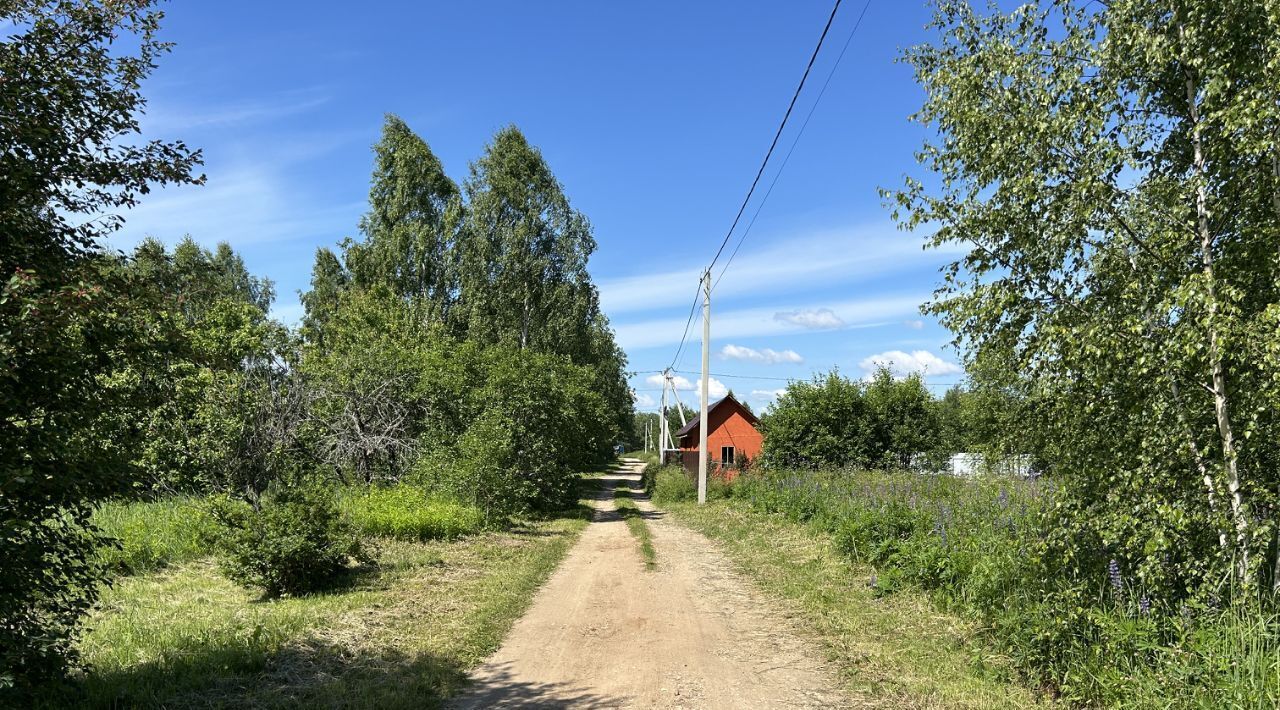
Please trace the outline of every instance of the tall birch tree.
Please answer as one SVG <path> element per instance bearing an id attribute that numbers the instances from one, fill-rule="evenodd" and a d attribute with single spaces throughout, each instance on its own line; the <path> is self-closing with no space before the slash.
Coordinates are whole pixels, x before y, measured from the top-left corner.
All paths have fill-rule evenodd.
<path id="1" fill-rule="evenodd" d="M 918 155 L 932 176 L 911 180 L 893 195 L 904 227 L 933 230 L 933 244 L 964 244 L 968 254 L 949 266 L 931 305 L 975 365 L 1005 370 L 1007 385 L 1028 397 L 1023 442 L 1066 487 L 1058 511 L 1066 568 L 1085 577 L 1115 558 L 1145 585 L 1177 598 L 1198 582 L 1233 579 L 1237 590 L 1276 583 L 1274 560 L 1265 559 L 1277 539 L 1280 348 L 1280 18 L 1274 3 L 1244 0 L 1209 3 L 1184 0 L 1040 1 L 1004 13 L 956 0 L 938 0 L 933 24 L 939 39 L 905 54 L 927 96 L 917 119 L 937 130 Z"/>

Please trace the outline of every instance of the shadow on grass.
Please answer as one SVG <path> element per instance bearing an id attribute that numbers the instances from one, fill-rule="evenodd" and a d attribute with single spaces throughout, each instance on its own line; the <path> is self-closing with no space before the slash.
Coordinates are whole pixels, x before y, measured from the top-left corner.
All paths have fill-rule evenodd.
<path id="1" fill-rule="evenodd" d="M 459 692 L 467 684 L 465 670 L 458 660 L 429 653 L 405 653 L 396 649 L 352 647 L 351 643 L 338 643 L 311 636 L 272 652 L 254 646 L 252 638 L 242 643 L 195 646 L 164 659 L 115 671 L 98 671 L 78 683 L 50 689 L 34 705 L 39 708 L 212 707 L 276 708 L 297 707 L 393 708 L 441 707 L 444 699 Z M 532 701 L 555 693 L 557 698 L 563 689 L 507 682 L 502 688 L 489 688 L 486 692 L 506 691 L 514 698 Z M 584 707 L 604 707 L 583 696 Z"/>

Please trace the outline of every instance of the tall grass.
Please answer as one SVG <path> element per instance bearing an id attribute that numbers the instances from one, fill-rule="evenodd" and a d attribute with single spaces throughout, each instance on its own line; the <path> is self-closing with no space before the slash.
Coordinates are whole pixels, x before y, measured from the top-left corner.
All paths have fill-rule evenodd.
<path id="1" fill-rule="evenodd" d="M 409 540 L 453 539 L 478 532 L 484 528 L 485 516 L 479 508 L 432 496 L 420 488 L 405 484 L 390 487 L 356 487 L 344 489 L 339 495 L 339 507 L 362 534 Z"/>
<path id="2" fill-rule="evenodd" d="M 1054 573 L 1058 561 L 1045 559 L 1043 540 L 1051 532 L 1054 489 L 1043 482 L 1002 478 L 968 480 L 912 473 L 842 472 L 775 472 L 743 476 L 732 496 L 757 509 L 812 526 L 830 536 L 839 550 L 853 562 L 871 564 L 875 571 L 869 582 L 881 596 L 906 588 L 925 590 L 939 606 L 980 621 L 993 648 L 1012 659 L 1029 683 L 1076 703 L 1149 707 L 1275 707 L 1280 705 L 1280 627 L 1275 616 L 1253 608 L 1163 610 L 1153 607 L 1138 588 L 1125 586 L 1118 576 L 1083 581 Z"/>
<path id="3" fill-rule="evenodd" d="M 195 559 L 211 554 L 207 542 L 214 523 L 205 512 L 202 499 L 194 497 L 176 496 L 153 501 L 106 501 L 97 507 L 92 516 L 92 523 L 116 542 L 99 550 L 100 559 L 121 573 L 136 574 Z"/>
<path id="4" fill-rule="evenodd" d="M 646 484 L 646 489 L 652 496 L 655 504 L 662 505 L 697 500 L 697 485 L 695 479 L 680 466 L 669 465 L 654 468 L 646 467 L 645 480 L 650 482 Z M 709 476 L 707 487 L 707 496 L 709 500 L 728 498 L 732 495 L 733 487 L 721 477 L 713 474 Z"/>

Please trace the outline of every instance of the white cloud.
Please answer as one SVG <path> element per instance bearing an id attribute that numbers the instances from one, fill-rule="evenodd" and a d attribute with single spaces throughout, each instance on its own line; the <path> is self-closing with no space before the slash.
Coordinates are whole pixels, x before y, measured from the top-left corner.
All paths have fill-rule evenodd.
<path id="1" fill-rule="evenodd" d="M 924 325 L 924 321 L 916 319 L 917 320 L 909 320 L 904 322 L 905 326 L 911 329 L 918 330 L 923 329 Z"/>
<path id="2" fill-rule="evenodd" d="M 634 393 L 635 398 L 634 403 L 635 408 L 642 410 L 654 409 L 657 405 L 657 402 L 654 397 L 647 393 Z"/>
<path id="3" fill-rule="evenodd" d="M 779 397 L 787 391 L 785 387 L 778 389 L 756 389 L 751 391 L 751 398 L 760 401 L 770 401 Z"/>
<path id="4" fill-rule="evenodd" d="M 923 249 L 925 237 L 902 233 L 891 223 L 879 222 L 851 228 L 833 229 L 798 235 L 764 235 L 756 243 L 773 245 L 767 248 L 739 255 L 714 290 L 717 297 L 795 292 L 817 284 L 828 286 L 849 282 L 864 277 L 920 269 L 932 270 L 950 260 L 960 247 L 950 245 L 937 249 Z M 639 275 L 599 279 L 602 309 L 611 315 L 681 306 L 687 308 L 703 270 L 697 264 L 670 271 L 663 265 Z"/>
<path id="5" fill-rule="evenodd" d="M 845 322 L 840 318 L 829 308 L 821 308 L 817 309 L 803 309 L 791 311 L 779 312 L 774 314 L 774 319 L 780 322 L 789 324 L 812 330 L 836 329 L 844 326 Z"/>
<path id="6" fill-rule="evenodd" d="M 945 360 L 926 350 L 916 350 L 909 353 L 897 349 L 873 355 L 863 359 L 858 365 L 869 374 L 881 366 L 887 367 L 897 378 L 916 373 L 926 376 L 936 376 L 961 374 L 965 371 L 961 366 Z"/>
<path id="7" fill-rule="evenodd" d="M 700 402 L 700 383 L 682 376 L 677 375 L 672 378 L 672 383 L 678 391 L 697 391 Z M 728 388 L 720 381 L 713 377 L 708 377 L 709 400 L 714 401 L 723 397 L 728 393 Z M 663 375 L 655 374 L 646 378 L 645 383 L 658 387 L 663 387 Z"/>
<path id="8" fill-rule="evenodd" d="M 798 364 L 803 362 L 803 357 L 793 350 L 776 351 L 768 348 L 758 350 L 748 347 L 731 344 L 726 344 L 722 349 L 720 354 L 723 359 L 728 359 L 763 363 L 768 364 L 789 363 Z"/>
<path id="9" fill-rule="evenodd" d="M 838 315 L 846 328 L 861 328 L 897 324 L 903 317 L 918 311 L 920 304 L 929 298 L 928 294 L 890 296 L 828 305 L 827 309 Z M 755 337 L 805 332 L 811 329 L 775 318 L 777 308 L 755 308 L 723 312 L 713 316 L 712 329 L 713 338 L 722 339 Z M 614 327 L 617 343 L 629 352 L 641 348 L 677 345 L 685 328 L 686 316 L 618 324 Z M 700 326 L 691 327 L 686 351 L 696 357 L 699 348 Z M 821 310 L 815 306 L 797 305 L 787 310 Z"/>

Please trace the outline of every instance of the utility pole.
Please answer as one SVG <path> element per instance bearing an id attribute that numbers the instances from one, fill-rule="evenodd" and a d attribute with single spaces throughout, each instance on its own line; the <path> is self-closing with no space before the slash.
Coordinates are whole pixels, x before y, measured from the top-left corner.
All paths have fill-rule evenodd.
<path id="1" fill-rule="evenodd" d="M 669 440 L 667 418 L 667 372 L 664 370 L 664 378 L 661 399 L 661 404 L 659 426 L 659 444 L 658 448 L 661 466 L 666 464 L 666 453 Z"/>
<path id="2" fill-rule="evenodd" d="M 708 443 L 709 354 L 710 350 L 711 286 L 711 271 L 709 267 L 703 277 L 704 302 L 703 307 L 702 372 L 700 386 L 701 399 L 699 431 L 699 465 L 697 486 L 698 504 L 705 504 L 706 500 L 707 481 L 709 460 Z"/>

